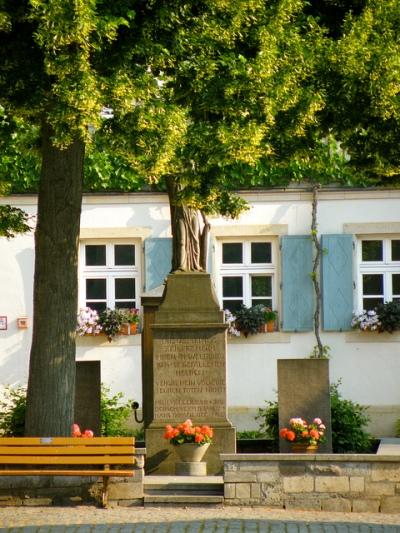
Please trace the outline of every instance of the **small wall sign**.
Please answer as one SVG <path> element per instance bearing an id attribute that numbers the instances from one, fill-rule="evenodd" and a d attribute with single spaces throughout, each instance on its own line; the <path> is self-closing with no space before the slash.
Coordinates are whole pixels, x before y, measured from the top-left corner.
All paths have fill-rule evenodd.
<path id="1" fill-rule="evenodd" d="M 0 316 L 0 330 L 7 330 L 7 316 Z"/>

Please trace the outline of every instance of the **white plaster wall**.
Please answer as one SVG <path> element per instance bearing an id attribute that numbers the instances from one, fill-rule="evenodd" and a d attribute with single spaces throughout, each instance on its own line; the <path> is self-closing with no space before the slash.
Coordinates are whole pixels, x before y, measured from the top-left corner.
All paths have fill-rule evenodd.
<path id="1" fill-rule="evenodd" d="M 330 346 L 332 355 L 330 365 L 332 382 L 342 381 L 340 389 L 343 396 L 363 404 L 383 407 L 400 406 L 400 388 L 397 383 L 400 372 L 400 334 L 369 337 L 350 333 L 322 333 L 323 343 Z M 0 238 L 0 314 L 8 317 L 8 331 L 0 331 L 0 381 L 1 385 L 26 383 L 31 338 L 34 249 L 33 234 L 10 239 Z M 284 334 L 275 333 L 228 341 L 228 405 L 238 412 L 250 409 L 252 413 L 267 400 L 276 399 L 276 359 L 308 356 L 316 342 L 311 333 Z M 135 227 L 150 228 L 152 237 L 170 237 L 169 208 L 165 195 L 131 194 L 127 195 L 86 195 L 83 202 L 81 228 L 118 228 Z M 368 191 L 321 191 L 318 209 L 318 228 L 320 233 L 342 233 L 344 223 L 399 223 L 400 203 L 400 191 Z M 141 402 L 141 358 L 140 335 L 109 342 L 96 339 L 77 339 L 77 359 L 82 360 L 101 359 L 102 379 L 111 389 L 113 393 L 122 391 L 126 397 Z M 307 191 L 244 193 L 252 207 L 234 222 L 219 218 L 211 219 L 212 227 L 231 225 L 276 224 L 287 225 L 289 234 L 306 234 L 310 233 L 311 195 Z M 35 212 L 35 197 L 0 198 L 1 203 L 9 203 L 26 209 L 31 213 Z M 16 317 L 29 316 L 30 326 L 28 330 L 17 330 Z"/>

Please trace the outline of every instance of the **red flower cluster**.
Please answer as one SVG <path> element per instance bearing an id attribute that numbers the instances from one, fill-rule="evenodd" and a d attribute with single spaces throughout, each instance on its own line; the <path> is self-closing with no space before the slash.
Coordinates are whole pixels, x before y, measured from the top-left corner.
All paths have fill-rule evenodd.
<path id="1" fill-rule="evenodd" d="M 93 438 L 94 435 L 92 430 L 87 429 L 82 433 L 78 424 L 73 424 L 72 429 L 72 437 L 92 438 Z"/>
<path id="2" fill-rule="evenodd" d="M 164 438 L 170 441 L 171 444 L 176 445 L 186 443 L 196 443 L 200 445 L 212 442 L 213 434 L 213 429 L 207 425 L 199 426 L 194 426 L 191 420 L 187 419 L 185 422 L 174 427 L 172 425 L 168 424 L 165 429 Z"/>
<path id="3" fill-rule="evenodd" d="M 324 434 L 326 428 L 320 418 L 315 418 L 312 423 L 308 424 L 307 421 L 301 418 L 291 418 L 289 422 L 289 428 L 284 428 L 280 429 L 279 434 L 280 437 L 290 442 L 295 442 L 312 444 L 316 444 L 323 441 L 325 438 Z"/>

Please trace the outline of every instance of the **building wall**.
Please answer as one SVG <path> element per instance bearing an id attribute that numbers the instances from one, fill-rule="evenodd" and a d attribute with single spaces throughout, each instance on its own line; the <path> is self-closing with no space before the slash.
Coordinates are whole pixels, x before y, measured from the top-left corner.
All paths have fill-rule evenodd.
<path id="1" fill-rule="evenodd" d="M 400 372 L 400 333 L 388 334 L 348 332 L 321 332 L 323 343 L 331 348 L 330 370 L 332 383 L 341 380 L 340 391 L 344 397 L 371 406 L 374 433 L 378 436 L 393 435 L 395 422 L 400 416 L 400 394 L 398 384 Z M 280 332 L 228 339 L 228 402 L 231 419 L 241 429 L 253 429 L 259 427 L 253 416 L 266 400 L 276 399 L 276 361 L 280 358 L 307 357 L 316 343 L 312 332 L 296 333 Z M 33 234 L 10 239 L 0 238 L 0 316 L 7 316 L 9 329 L 0 331 L 0 380 L 2 385 L 26 384 L 32 328 L 32 307 L 34 244 Z M 169 208 L 166 195 L 139 193 L 122 195 L 86 195 L 83 201 L 81 227 L 83 236 L 132 236 L 142 244 L 147 237 L 170 237 Z M 251 208 L 234 222 L 219 218 L 211 219 L 212 229 L 210 265 L 215 269 L 217 260 L 216 245 L 221 235 L 246 235 L 261 228 L 269 234 L 309 235 L 311 220 L 311 193 L 299 189 L 287 191 L 272 191 L 243 193 Z M 353 230 L 400 235 L 400 191 L 350 190 L 346 191 L 326 190 L 321 192 L 318 207 L 318 230 L 320 234 L 349 233 Z M 141 402 L 141 364 L 140 335 L 120 338 L 110 343 L 102 338 L 77 338 L 77 359 L 82 360 L 101 359 L 102 379 L 114 392 L 122 391 L 126 397 Z M 14 196 L 0 199 L 1 203 L 10 203 L 23 208 L 32 214 L 36 211 L 36 200 L 34 196 Z M 22 316 L 28 316 L 29 329 L 18 329 L 16 320 Z M 141 266 L 143 286 L 144 273 L 142 260 Z M 277 266 L 278 280 L 280 274 L 278 261 Z"/>

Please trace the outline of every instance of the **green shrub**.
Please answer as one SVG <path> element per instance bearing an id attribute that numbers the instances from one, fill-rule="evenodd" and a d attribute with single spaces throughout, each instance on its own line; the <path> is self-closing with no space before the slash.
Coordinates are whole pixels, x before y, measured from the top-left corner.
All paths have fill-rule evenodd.
<path id="1" fill-rule="evenodd" d="M 110 394 L 110 389 L 102 383 L 101 388 L 100 417 L 101 421 L 101 436 L 125 436 L 134 435 L 138 439 L 143 436 L 143 432 L 139 430 L 134 431 L 127 428 L 127 421 L 132 412 L 131 401 L 122 402 L 123 397 L 123 393 L 118 393 L 112 397 Z M 0 400 L 0 435 L 17 437 L 24 435 L 26 404 L 26 387 L 20 387 L 14 388 L 9 386 L 4 389 L 3 397 Z"/>
<path id="2" fill-rule="evenodd" d="M 366 412 L 367 408 L 353 401 L 343 399 L 338 389 L 340 383 L 340 379 L 336 384 L 331 384 L 330 390 L 331 408 L 332 435 L 333 453 L 363 453 L 367 452 L 371 449 L 372 441 L 371 435 L 368 434 L 365 429 L 369 421 L 369 417 Z"/>
<path id="3" fill-rule="evenodd" d="M 14 388 L 9 386 L 4 389 L 3 396 L 0 400 L 0 435 L 6 437 L 17 437 L 24 436 L 25 424 L 26 402 L 26 387 L 21 386 Z"/>
<path id="4" fill-rule="evenodd" d="M 101 404 L 100 408 L 101 426 L 101 436 L 128 436 L 133 435 L 133 431 L 128 429 L 126 425 L 129 417 L 132 413 L 132 402 L 130 401 L 122 403 L 124 395 L 120 392 L 113 396 L 110 395 L 110 389 L 103 384 L 101 385 Z"/>
<path id="5" fill-rule="evenodd" d="M 370 419 L 366 413 L 367 408 L 362 406 L 358 403 L 343 399 L 338 389 L 340 384 L 340 380 L 335 384 L 331 384 L 330 390 L 332 443 L 334 453 L 364 453 L 370 451 L 373 440 L 365 429 Z M 279 443 L 279 421 L 278 402 L 268 401 L 266 408 L 260 408 L 256 418 L 261 420 L 260 426 L 260 430 L 266 433 L 274 442 L 277 447 Z"/>
<path id="6" fill-rule="evenodd" d="M 266 437 L 265 433 L 262 432 L 258 430 L 247 430 L 243 431 L 237 431 L 237 432 L 236 436 L 237 440 L 245 439 L 248 440 L 265 439 Z"/>
<path id="7" fill-rule="evenodd" d="M 249 334 L 256 334 L 260 332 L 260 327 L 265 324 L 264 311 L 264 306 L 260 304 L 251 307 L 247 307 L 243 305 L 234 313 L 236 317 L 235 321 L 235 325 L 238 330 L 244 333 L 245 337 Z"/>
<path id="8" fill-rule="evenodd" d="M 400 329 L 400 306 L 399 302 L 395 301 L 387 302 L 383 304 L 378 304 L 376 311 L 378 315 L 379 319 L 379 331 L 392 333 Z"/>

